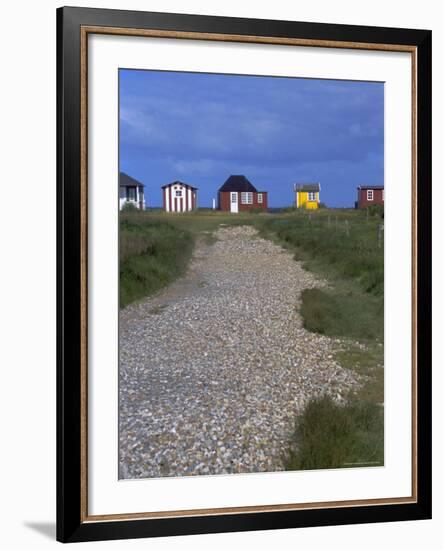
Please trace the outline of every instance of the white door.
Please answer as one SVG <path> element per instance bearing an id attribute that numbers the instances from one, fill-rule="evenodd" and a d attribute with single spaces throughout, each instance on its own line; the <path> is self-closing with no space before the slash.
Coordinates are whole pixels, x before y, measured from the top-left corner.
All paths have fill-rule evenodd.
<path id="1" fill-rule="evenodd" d="M 238 213 L 238 193 L 236 192 L 231 192 L 230 195 L 230 211 L 233 213 Z"/>

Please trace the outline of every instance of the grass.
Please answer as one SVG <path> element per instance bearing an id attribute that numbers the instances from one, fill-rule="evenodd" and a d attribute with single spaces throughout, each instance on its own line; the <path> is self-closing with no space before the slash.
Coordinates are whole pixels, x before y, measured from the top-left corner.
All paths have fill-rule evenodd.
<path id="1" fill-rule="evenodd" d="M 383 297 L 376 297 L 363 293 L 356 289 L 338 291 L 315 288 L 302 291 L 302 299 L 301 314 L 304 319 L 304 326 L 310 331 L 331 336 L 344 337 L 360 340 L 383 340 Z"/>
<path id="2" fill-rule="evenodd" d="M 124 307 L 137 300 L 149 296 L 170 283 L 183 274 L 190 259 L 197 239 L 201 239 L 208 245 L 214 244 L 216 239 L 213 233 L 221 225 L 241 225 L 254 223 L 259 216 L 252 216 L 246 213 L 237 216 L 207 209 L 195 212 L 171 215 L 160 211 L 140 211 L 135 209 L 122 212 L 120 216 L 120 307 Z"/>
<path id="3" fill-rule="evenodd" d="M 310 402 L 295 426 L 294 440 L 296 449 L 286 465 L 287 469 L 320 469 L 383 464 L 384 427 L 383 420 L 384 384 L 383 351 L 384 313 L 384 263 L 382 242 L 379 227 L 382 222 L 377 214 L 369 216 L 361 212 L 324 210 L 315 213 L 297 212 L 265 221 L 260 228 L 263 235 L 272 238 L 294 253 L 295 258 L 302 261 L 306 268 L 328 279 L 328 288 L 307 289 L 302 294 L 301 312 L 305 328 L 310 331 L 344 339 L 334 358 L 344 367 L 366 377 L 366 382 L 357 393 L 345 396 L 345 403 L 337 403 L 327 396 Z"/>
<path id="4" fill-rule="evenodd" d="M 340 336 L 366 340 L 383 341 L 384 285 L 384 262 L 382 241 L 379 241 L 379 227 L 381 220 L 376 216 L 367 217 L 365 213 L 351 210 L 335 211 L 324 209 L 314 213 L 299 212 L 266 220 L 260 227 L 263 235 L 274 239 L 293 252 L 296 259 L 302 261 L 305 268 L 326 277 L 331 285 L 326 289 L 315 289 L 303 291 L 301 312 L 306 329 L 330 336 Z"/>
<path id="5" fill-rule="evenodd" d="M 213 233 L 221 225 L 242 225 L 254 223 L 259 216 L 252 216 L 248 213 L 236 215 L 206 209 L 190 213 L 170 214 L 160 211 L 141 211 L 135 209 L 124 211 L 120 215 L 120 307 L 125 307 L 132 302 L 151 295 L 172 282 L 184 273 L 197 240 L 201 239 L 208 245 L 214 244 L 216 239 Z"/>
<path id="6" fill-rule="evenodd" d="M 154 222 L 147 217 L 134 214 L 125 214 L 121 216 L 120 229 L 120 307 L 124 307 L 134 301 L 150 295 L 161 288 L 169 284 L 183 273 L 191 256 L 194 244 L 194 239 L 192 234 L 184 229 L 178 228 L 166 221 Z"/>
<path id="7" fill-rule="evenodd" d="M 378 238 L 380 218 L 351 210 L 335 211 L 324 209 L 314 213 L 296 211 L 274 214 L 231 214 L 208 210 L 172 215 L 160 212 L 131 212 L 121 214 L 121 306 L 150 294 L 171 282 L 183 272 L 191 256 L 194 244 L 199 238 L 209 245 L 215 242 L 214 231 L 221 225 L 255 225 L 263 237 L 274 240 L 292 252 L 296 260 L 301 260 L 306 268 L 326 278 L 329 284 L 326 288 L 303 291 L 301 311 L 305 327 L 310 331 L 342 338 L 341 346 L 334 357 L 342 366 L 366 377 L 368 381 L 356 394 L 347 396 L 344 404 L 337 404 L 328 396 L 310 402 L 295 427 L 294 437 L 296 450 L 286 465 L 287 469 L 315 469 L 383 464 L 383 377 L 383 247 Z"/>
<path id="8" fill-rule="evenodd" d="M 153 223 L 161 223 L 166 222 L 174 227 L 188 231 L 197 238 L 206 233 L 212 233 L 221 225 L 248 225 L 257 223 L 262 217 L 266 217 L 266 214 L 258 215 L 251 215 L 247 213 L 243 213 L 234 215 L 226 212 L 208 209 L 200 209 L 193 212 L 171 214 L 163 211 L 150 211 L 132 213 L 127 216 L 124 214 L 120 216 L 122 220 L 128 217 L 132 219 L 138 218 L 148 220 Z"/>
<path id="9" fill-rule="evenodd" d="M 337 405 L 328 395 L 312 401 L 307 406 L 296 430 L 297 451 L 293 455 L 287 465 L 287 469 L 294 470 L 317 469 L 383 465 L 383 438 L 379 438 L 383 430 L 383 410 L 374 403 L 354 401 L 345 406 Z"/>
<path id="10" fill-rule="evenodd" d="M 343 468 L 362 466 L 382 466 L 384 462 L 384 383 L 383 344 L 374 342 L 363 344 L 348 344 L 335 353 L 335 358 L 342 366 L 364 376 L 367 380 L 358 391 L 346 396 L 344 403 L 337 403 L 329 395 L 310 401 L 296 423 L 294 434 L 295 450 L 290 456 L 286 464 L 286 470 Z"/>
<path id="11" fill-rule="evenodd" d="M 344 367 L 352 370 L 359 374 L 369 378 L 369 381 L 352 397 L 358 401 L 374 403 L 381 405 L 384 401 L 384 366 L 383 345 L 380 343 L 367 343 L 362 345 L 350 344 L 335 353 L 335 359 Z"/>
<path id="12" fill-rule="evenodd" d="M 321 210 L 314 214 L 299 213 L 271 218 L 263 223 L 261 229 L 264 235 L 271 235 L 288 248 L 293 250 L 297 259 L 303 260 L 307 268 L 318 273 L 325 274 L 330 278 L 351 280 L 359 285 L 361 291 L 375 295 L 383 295 L 384 264 L 382 243 L 378 241 L 378 227 L 381 223 L 379 218 L 366 218 L 365 214 L 357 211 L 339 211 L 331 214 L 331 210 Z"/>

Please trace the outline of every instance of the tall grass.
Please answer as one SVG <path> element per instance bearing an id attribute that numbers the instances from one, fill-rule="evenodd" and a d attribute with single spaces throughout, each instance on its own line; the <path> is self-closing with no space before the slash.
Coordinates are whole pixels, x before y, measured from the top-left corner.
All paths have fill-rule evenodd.
<path id="1" fill-rule="evenodd" d="M 301 312 L 306 330 L 342 338 L 346 343 L 336 355 L 336 359 L 341 365 L 367 377 L 367 381 L 357 393 L 345 396 L 346 402 L 337 404 L 329 396 L 311 401 L 296 423 L 294 436 L 296 450 L 286 465 L 287 469 L 312 469 L 383 465 L 384 442 L 383 413 L 384 390 L 383 383 L 384 283 L 384 264 L 381 219 L 377 212 L 370 216 L 364 213 L 348 211 L 336 212 L 326 210 L 318 213 L 296 213 L 265 221 L 261 227 L 262 233 L 275 239 L 293 252 L 296 259 L 303 261 L 306 268 L 318 273 L 328 280 L 328 288 L 307 289 L 302 294 Z M 352 339 L 363 343 L 363 348 L 354 345 Z"/>
<path id="2" fill-rule="evenodd" d="M 184 272 L 193 250 L 194 240 L 192 234 L 184 229 L 175 227 L 166 221 L 151 221 L 145 216 L 127 214 L 121 217 L 120 228 L 120 307 L 124 307 L 135 300 L 148 296 L 170 283 Z"/>
<path id="3" fill-rule="evenodd" d="M 300 312 L 304 320 L 304 327 L 310 331 L 333 336 L 350 338 L 360 340 L 383 340 L 383 331 L 384 327 L 383 318 L 383 296 L 373 296 L 360 292 L 355 287 L 345 290 L 336 288 L 332 290 L 324 290 L 316 288 L 304 290 L 302 294 L 302 303 Z"/>
<path id="4" fill-rule="evenodd" d="M 358 283 L 363 291 L 376 295 L 383 295 L 384 264 L 383 259 L 383 247 L 378 237 L 380 218 L 373 218 L 367 219 L 365 214 L 358 212 L 340 212 L 332 214 L 324 211 L 313 214 L 297 214 L 276 219 L 269 220 L 262 225 L 262 232 L 267 233 L 271 232 L 282 242 L 296 250 L 300 259 L 305 260 L 308 268 L 335 276 L 353 280 Z"/>
<path id="5" fill-rule="evenodd" d="M 384 263 L 383 254 L 383 244 L 380 238 L 380 218 L 367 216 L 360 212 L 323 210 L 315 214 L 298 213 L 268 220 L 261 225 L 263 235 L 272 237 L 294 252 L 295 258 L 304 262 L 305 267 L 327 278 L 331 288 L 307 290 L 303 292 L 301 312 L 306 329 L 331 336 L 343 336 L 366 340 L 383 340 Z"/>
<path id="6" fill-rule="evenodd" d="M 363 466 L 382 466 L 384 462 L 384 453 L 383 431 L 383 412 L 381 408 L 374 404 L 367 402 L 353 402 L 345 406 L 334 403 L 330 397 L 326 396 L 319 399 L 311 401 L 307 406 L 297 425 L 296 432 L 297 450 L 292 456 L 287 467 L 292 470 L 337 468 Z"/>
<path id="7" fill-rule="evenodd" d="M 196 239 L 203 238 L 208 245 L 215 241 L 211 234 L 221 225 L 233 225 L 254 224 L 258 217 L 246 214 L 236 215 L 207 209 L 190 213 L 170 214 L 160 210 L 150 211 L 135 211 L 120 212 L 120 307 L 124 307 L 134 301 L 150 295 L 161 288 L 169 284 L 183 273 L 191 257 Z"/>
<path id="8" fill-rule="evenodd" d="M 366 341 L 367 349 L 350 347 L 339 351 L 336 358 L 341 365 L 369 377 L 369 381 L 355 396 L 348 396 L 345 404 L 337 404 L 327 397 L 310 402 L 294 428 L 297 450 L 287 465 L 287 469 L 310 469 L 382 464 L 383 460 L 383 380 L 383 244 L 379 237 L 380 218 L 353 211 L 334 211 L 323 209 L 317 213 L 293 212 L 253 215 L 204 211 L 179 215 L 170 215 L 159 212 L 130 213 L 121 215 L 120 251 L 120 301 L 122 307 L 135 300 L 151 294 L 171 282 L 183 272 L 191 256 L 195 240 L 203 236 L 210 244 L 212 232 L 221 225 L 255 225 L 264 237 L 275 240 L 294 253 L 295 258 L 304 262 L 305 267 L 325 277 L 329 283 L 328 289 L 310 289 L 303 292 L 301 312 L 306 328 L 311 331 L 347 339 Z"/>

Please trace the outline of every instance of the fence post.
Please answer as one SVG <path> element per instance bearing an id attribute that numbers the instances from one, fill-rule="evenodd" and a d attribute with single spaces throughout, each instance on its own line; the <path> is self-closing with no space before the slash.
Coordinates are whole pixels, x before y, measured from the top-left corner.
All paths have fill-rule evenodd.
<path id="1" fill-rule="evenodd" d="M 348 220 L 345 220 L 345 231 L 347 236 L 349 237 L 349 224 Z"/>
<path id="2" fill-rule="evenodd" d="M 382 235 L 382 231 L 384 231 L 384 225 L 382 224 L 378 224 L 377 229 L 377 245 L 379 249 L 381 247 Z"/>

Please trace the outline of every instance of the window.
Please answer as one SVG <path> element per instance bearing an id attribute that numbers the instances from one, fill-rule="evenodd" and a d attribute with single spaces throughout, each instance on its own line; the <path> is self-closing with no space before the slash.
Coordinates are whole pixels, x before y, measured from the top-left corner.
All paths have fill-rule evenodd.
<path id="1" fill-rule="evenodd" d="M 176 189 L 175 192 L 175 196 L 178 198 L 182 197 L 182 190 Z"/>
<path id="2" fill-rule="evenodd" d="M 262 193 L 258 193 L 257 197 L 257 201 L 260 205 L 261 204 L 263 203 L 263 195 Z"/>
<path id="3" fill-rule="evenodd" d="M 237 201 L 237 194 L 236 192 L 232 192 L 231 195 L 231 201 L 232 203 L 236 203 Z"/>
<path id="4" fill-rule="evenodd" d="M 315 201 L 316 199 L 316 193 L 314 192 L 309 192 L 308 195 L 308 201 Z"/>
<path id="5" fill-rule="evenodd" d="M 369 201 L 373 201 L 373 190 L 367 190 L 367 200 Z"/>
<path id="6" fill-rule="evenodd" d="M 126 196 L 127 200 L 130 200 L 135 201 L 136 199 L 136 187 L 127 187 L 127 192 Z"/>
<path id="7" fill-rule="evenodd" d="M 241 195 L 241 203 L 244 204 L 252 204 L 253 202 L 253 193 L 251 192 L 242 192 Z"/>

